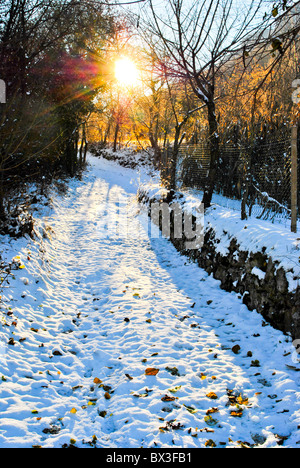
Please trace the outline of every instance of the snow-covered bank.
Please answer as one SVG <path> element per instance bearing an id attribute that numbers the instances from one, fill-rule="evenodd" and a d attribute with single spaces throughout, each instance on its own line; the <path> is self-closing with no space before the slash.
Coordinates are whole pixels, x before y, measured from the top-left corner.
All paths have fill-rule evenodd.
<path id="1" fill-rule="evenodd" d="M 161 238 L 151 239 L 148 234 L 148 218 L 136 201 L 138 184 L 149 179 L 144 171 L 137 172 L 120 166 L 113 162 L 90 157 L 90 168 L 81 181 L 70 181 L 68 192 L 63 196 L 55 196 L 52 207 L 40 215 L 40 223 L 47 223 L 53 230 L 47 239 L 31 240 L 1 238 L 5 257 L 19 257 L 21 269 L 16 270 L 2 296 L 0 336 L 0 447 L 59 447 L 73 445 L 80 447 L 173 447 L 297 447 L 300 440 L 300 401 L 298 363 L 290 339 L 266 324 L 258 313 L 249 311 L 237 294 L 221 290 L 218 282 L 195 264 L 180 255 L 168 240 Z M 121 227 L 124 215 L 129 218 L 127 234 L 109 231 L 110 222 L 118 220 Z M 124 214 L 117 204 L 125 198 L 129 203 L 129 209 Z"/>
<path id="2" fill-rule="evenodd" d="M 205 212 L 204 231 L 204 246 L 191 252 L 185 250 L 185 242 L 171 235 L 172 241 L 178 250 L 192 258 L 203 268 L 216 279 L 220 280 L 222 288 L 230 292 L 233 291 L 241 294 L 245 303 L 250 310 L 256 310 L 275 327 L 291 335 L 297 340 L 300 336 L 300 289 L 299 238 L 297 234 L 291 233 L 287 227 L 254 218 L 242 221 L 238 212 L 215 204 Z M 159 183 L 148 182 L 139 188 L 139 200 L 147 206 L 157 200 L 163 201 L 168 199 L 166 191 Z M 177 192 L 176 201 L 182 207 L 182 211 L 194 214 L 201 201 L 200 195 L 193 195 L 183 192 Z"/>
<path id="3" fill-rule="evenodd" d="M 241 249 L 245 251 L 259 252 L 263 251 L 267 255 L 272 257 L 277 262 L 277 268 L 283 268 L 286 272 L 289 285 L 289 291 L 294 292 L 300 284 L 300 233 L 291 233 L 289 226 L 285 226 L 264 220 L 260 220 L 254 217 L 246 220 L 241 220 L 239 211 L 223 207 L 214 203 L 211 208 L 206 211 L 205 216 L 205 220 L 206 230 L 213 229 L 216 237 L 220 241 L 216 246 L 216 251 L 223 255 L 227 255 L 232 239 L 236 239 Z M 166 190 L 160 185 L 158 181 L 142 184 L 139 192 L 146 194 L 149 199 L 162 199 L 166 194 Z M 180 192 L 182 197 L 180 201 L 184 206 L 185 210 L 193 212 L 197 206 L 201 203 L 201 196 L 194 195 L 184 192 Z"/>

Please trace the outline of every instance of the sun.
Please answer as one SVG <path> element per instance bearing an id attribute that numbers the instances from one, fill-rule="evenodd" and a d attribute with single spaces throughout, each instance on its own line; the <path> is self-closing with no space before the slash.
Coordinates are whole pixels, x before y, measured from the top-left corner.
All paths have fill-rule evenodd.
<path id="1" fill-rule="evenodd" d="M 139 78 L 139 72 L 135 64 L 131 59 L 126 57 L 118 59 L 115 63 L 115 75 L 116 79 L 120 85 L 131 87 L 137 85 Z"/>

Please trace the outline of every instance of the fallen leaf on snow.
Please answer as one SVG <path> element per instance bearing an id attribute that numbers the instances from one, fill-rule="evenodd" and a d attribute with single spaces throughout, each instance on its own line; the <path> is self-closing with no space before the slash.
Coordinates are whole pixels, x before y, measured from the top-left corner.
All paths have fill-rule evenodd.
<path id="1" fill-rule="evenodd" d="M 213 392 L 209 392 L 206 396 L 211 399 L 218 399 L 218 396 Z"/>
<path id="2" fill-rule="evenodd" d="M 160 399 L 165 402 L 170 402 L 175 400 L 176 398 L 177 397 L 173 397 L 171 396 L 166 395 Z"/>
<path id="3" fill-rule="evenodd" d="M 159 370 L 160 369 L 151 368 L 147 368 L 145 371 L 145 375 L 152 376 L 156 376 L 158 374 Z"/>
<path id="4" fill-rule="evenodd" d="M 186 405 L 184 403 L 183 405 L 191 414 L 195 414 L 197 411 L 198 410 L 194 408 Z"/>

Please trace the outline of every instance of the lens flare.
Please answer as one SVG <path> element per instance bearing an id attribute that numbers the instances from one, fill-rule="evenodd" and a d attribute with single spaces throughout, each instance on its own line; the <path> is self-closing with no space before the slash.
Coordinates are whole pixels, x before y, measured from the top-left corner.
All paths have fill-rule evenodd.
<path id="1" fill-rule="evenodd" d="M 117 80 L 120 85 L 129 86 L 135 86 L 137 83 L 139 79 L 139 72 L 136 66 L 133 61 L 128 58 L 121 58 L 115 62 L 115 76 Z"/>

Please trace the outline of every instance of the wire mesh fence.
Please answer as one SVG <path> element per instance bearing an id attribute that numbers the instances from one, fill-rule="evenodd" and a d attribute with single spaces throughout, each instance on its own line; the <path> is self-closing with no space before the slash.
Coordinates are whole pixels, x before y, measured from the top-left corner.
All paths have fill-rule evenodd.
<path id="1" fill-rule="evenodd" d="M 269 219 L 279 218 L 290 219 L 291 215 L 291 141 L 283 141 L 271 142 L 254 147 L 247 152 L 250 156 L 250 178 L 248 192 L 246 196 L 247 201 L 246 205 L 248 209 L 247 216 L 252 215 L 260 219 Z"/>
<path id="2" fill-rule="evenodd" d="M 291 160 L 291 139 L 277 141 L 256 140 L 252 145 L 236 145 L 228 144 L 220 146 L 220 158 L 215 183 L 215 195 L 218 195 L 218 203 L 229 207 L 229 200 L 235 201 L 231 206 L 242 211 L 244 216 L 273 221 L 285 222 L 291 218 L 291 173 L 292 167 Z M 205 185 L 209 171 L 210 159 L 208 144 L 204 142 L 196 145 L 182 144 L 179 151 L 177 166 L 177 184 L 182 190 L 196 189 L 200 191 L 204 190 Z M 168 172 L 172 158 L 172 148 L 170 147 L 165 151 L 163 164 L 165 172 Z"/>

